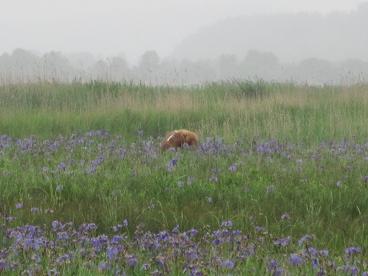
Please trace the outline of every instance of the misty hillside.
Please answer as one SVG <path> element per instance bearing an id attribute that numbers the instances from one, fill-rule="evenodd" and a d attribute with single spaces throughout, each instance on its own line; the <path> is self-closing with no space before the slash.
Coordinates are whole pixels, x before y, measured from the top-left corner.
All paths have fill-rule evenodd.
<path id="1" fill-rule="evenodd" d="M 105 81 L 146 83 L 152 85 L 187 85 L 218 81 L 239 80 L 258 80 L 318 84 L 343 84 L 366 83 L 368 79 L 368 33 L 366 29 L 368 25 L 368 2 L 352 12 L 336 12 L 325 15 L 314 13 L 245 16 L 224 20 L 201 30 L 186 39 L 175 48 L 171 56 L 160 57 L 154 49 L 143 52 L 137 64 L 130 64 L 123 54 L 106 57 L 98 57 L 89 52 L 67 53 L 52 50 L 45 53 L 18 48 L 9 53 L 0 53 L 0 85 L 10 83 L 25 83 L 43 81 L 65 82 L 99 80 Z M 125 49 L 116 49 L 121 52 Z"/>
<path id="2" fill-rule="evenodd" d="M 359 6 L 358 10 L 351 12 L 337 12 L 324 15 L 317 13 L 305 13 L 269 15 L 245 16 L 223 20 L 211 26 L 206 27 L 182 41 L 175 49 L 172 56 L 179 59 L 187 58 L 193 60 L 201 58 L 213 58 L 223 54 L 234 54 L 241 58 L 245 56 L 248 51 L 254 49 L 273 52 L 283 62 L 294 62 L 311 57 L 337 61 L 352 58 L 357 58 L 368 61 L 368 34 L 366 28 L 368 24 L 368 2 Z"/>

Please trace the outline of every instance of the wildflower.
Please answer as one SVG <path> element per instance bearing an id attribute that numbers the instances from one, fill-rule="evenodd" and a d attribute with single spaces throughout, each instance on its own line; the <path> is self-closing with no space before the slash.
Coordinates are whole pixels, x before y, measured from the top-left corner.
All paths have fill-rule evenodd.
<path id="1" fill-rule="evenodd" d="M 71 259 L 71 255 L 69 254 L 65 254 L 61 256 L 60 256 L 56 259 L 56 263 L 60 265 L 67 263 L 69 263 Z"/>
<path id="2" fill-rule="evenodd" d="M 349 256 L 355 255 L 361 253 L 361 248 L 359 247 L 350 247 L 345 249 L 345 254 Z"/>
<path id="3" fill-rule="evenodd" d="M 186 252 L 186 256 L 187 260 L 192 261 L 197 260 L 199 258 L 198 254 L 195 250 L 191 249 L 190 249 Z"/>
<path id="4" fill-rule="evenodd" d="M 165 265 L 165 258 L 162 256 L 157 256 L 156 259 L 157 266 L 158 264 L 160 267 L 164 267 Z"/>
<path id="5" fill-rule="evenodd" d="M 146 271 L 150 269 L 150 264 L 146 263 L 145 262 L 142 266 L 142 270 Z"/>
<path id="6" fill-rule="evenodd" d="M 203 276 L 203 273 L 202 272 L 197 269 L 199 268 L 194 268 L 196 267 L 192 268 L 191 272 L 190 270 L 190 275 L 193 276 Z"/>
<path id="7" fill-rule="evenodd" d="M 318 255 L 318 253 L 317 249 L 316 249 L 313 247 L 309 247 L 308 246 L 307 251 L 309 254 L 309 255 L 314 257 Z M 300 243 L 299 245 L 301 245 Z"/>
<path id="8" fill-rule="evenodd" d="M 126 219 L 123 220 L 123 225 L 124 227 L 128 227 L 128 220 Z"/>
<path id="9" fill-rule="evenodd" d="M 348 265 L 345 265 L 341 267 L 340 266 L 340 270 L 345 271 L 343 272 L 348 273 L 352 276 L 357 276 L 359 272 L 359 270 L 356 266 L 350 265 L 346 264 Z"/>
<path id="10" fill-rule="evenodd" d="M 271 259 L 268 264 L 267 267 L 269 271 L 273 271 L 274 270 L 278 267 L 278 263 L 275 259 Z"/>
<path id="11" fill-rule="evenodd" d="M 108 270 L 110 266 L 109 265 L 108 263 L 104 262 L 100 262 L 98 266 L 98 270 L 101 272 Z"/>
<path id="12" fill-rule="evenodd" d="M 231 270 L 232 269 L 235 267 L 235 264 L 232 260 L 228 259 L 226 260 L 225 260 L 222 262 L 222 266 L 223 268 Z"/>
<path id="13" fill-rule="evenodd" d="M 198 230 L 197 230 L 193 228 L 191 230 L 187 231 L 187 233 L 189 237 L 193 237 L 197 235 L 198 234 Z"/>
<path id="14" fill-rule="evenodd" d="M 329 255 L 329 251 L 326 249 L 322 249 L 324 250 L 320 250 L 319 253 L 321 256 L 326 257 Z"/>
<path id="15" fill-rule="evenodd" d="M 301 238 L 298 240 L 298 245 L 301 246 L 304 244 L 306 244 L 310 243 L 310 242 L 313 238 L 312 236 L 307 234 L 308 235 L 305 235 Z"/>
<path id="16" fill-rule="evenodd" d="M 102 249 L 103 243 L 100 239 L 96 238 L 92 238 L 91 240 L 92 246 L 93 246 L 95 251 L 98 252 L 100 252 Z"/>
<path id="17" fill-rule="evenodd" d="M 41 258 L 39 254 L 32 254 L 31 259 L 33 261 L 36 263 L 39 263 L 41 260 Z"/>
<path id="18" fill-rule="evenodd" d="M 319 265 L 318 259 L 314 259 L 316 258 L 312 259 L 312 265 L 313 269 L 317 269 Z"/>
<path id="19" fill-rule="evenodd" d="M 340 180 L 336 182 L 336 187 L 340 188 L 341 186 L 342 188 L 342 180 L 341 182 Z"/>
<path id="20" fill-rule="evenodd" d="M 113 244 L 117 244 L 121 243 L 121 242 L 123 239 L 123 237 L 119 235 L 116 235 L 112 237 L 111 242 Z"/>
<path id="21" fill-rule="evenodd" d="M 91 223 L 85 224 L 87 223 L 83 224 L 82 224 L 79 229 L 80 232 L 91 232 L 96 230 L 97 228 L 97 227 L 95 223 Z"/>
<path id="22" fill-rule="evenodd" d="M 264 232 L 267 230 L 263 227 L 259 226 L 255 226 L 255 231 L 258 232 Z"/>
<path id="23" fill-rule="evenodd" d="M 237 171 L 237 165 L 238 164 L 234 163 L 230 165 L 229 168 L 228 168 L 230 172 L 234 172 L 233 173 Z"/>
<path id="24" fill-rule="evenodd" d="M 6 260 L 2 259 L 0 259 L 0 272 L 6 270 L 8 267 L 8 262 L 7 264 Z"/>
<path id="25" fill-rule="evenodd" d="M 236 230 L 232 231 L 232 233 L 233 236 L 237 236 L 241 235 L 241 231 L 239 230 Z"/>
<path id="26" fill-rule="evenodd" d="M 282 276 L 284 272 L 283 268 L 279 267 L 277 268 L 276 269 L 273 273 L 272 276 Z"/>
<path id="27" fill-rule="evenodd" d="M 40 208 L 34 207 L 32 207 L 31 210 L 32 213 L 36 213 L 40 212 Z"/>
<path id="28" fill-rule="evenodd" d="M 172 172 L 177 164 L 178 159 L 174 158 L 170 160 L 167 165 L 167 170 L 168 172 Z"/>
<path id="29" fill-rule="evenodd" d="M 87 174 L 94 174 L 96 172 L 97 168 L 98 167 L 90 166 L 86 171 Z"/>
<path id="30" fill-rule="evenodd" d="M 86 171 L 87 174 L 94 174 L 99 166 L 104 162 L 105 158 L 103 155 L 101 155 L 96 158 L 96 159 L 91 161 L 91 163 L 89 167 Z"/>
<path id="31" fill-rule="evenodd" d="M 268 270 L 272 273 L 272 276 L 281 276 L 283 272 L 283 269 L 281 267 L 280 268 L 278 263 L 275 259 L 271 259 L 273 260 L 270 260 L 267 266 Z"/>
<path id="32" fill-rule="evenodd" d="M 278 246 L 285 247 L 291 242 L 291 238 L 289 235 L 288 237 L 282 238 L 279 239 L 273 242 L 273 244 Z"/>
<path id="33" fill-rule="evenodd" d="M 289 220 L 290 219 L 290 215 L 288 213 L 284 213 L 283 215 L 282 213 L 281 220 Z"/>
<path id="34" fill-rule="evenodd" d="M 16 203 L 15 207 L 17 208 L 15 209 L 19 209 L 23 208 L 23 203 L 19 202 L 20 203 Z"/>
<path id="35" fill-rule="evenodd" d="M 57 168 L 61 171 L 65 171 L 67 166 L 66 165 L 64 162 L 62 162 L 58 164 Z"/>
<path id="36" fill-rule="evenodd" d="M 230 220 L 222 222 L 221 227 L 231 228 L 233 226 L 233 222 Z"/>
<path id="37" fill-rule="evenodd" d="M 119 151 L 119 158 L 122 160 L 126 157 L 127 151 L 125 148 L 120 148 Z"/>
<path id="38" fill-rule="evenodd" d="M 116 232 L 120 231 L 123 227 L 123 225 L 119 224 L 116 225 L 112 227 L 112 228 L 114 232 Z"/>
<path id="39" fill-rule="evenodd" d="M 165 231 L 161 231 L 158 235 L 159 242 L 160 241 L 167 241 L 169 238 L 169 234 Z"/>
<path id="40" fill-rule="evenodd" d="M 218 246 L 220 243 L 221 245 L 221 240 L 217 238 L 218 239 L 214 239 L 212 242 L 212 244 Z"/>
<path id="41" fill-rule="evenodd" d="M 57 235 L 57 240 L 62 240 L 64 241 L 69 239 L 69 234 L 66 232 L 58 232 Z"/>
<path id="42" fill-rule="evenodd" d="M 62 223 L 56 220 L 54 221 L 53 221 L 51 225 L 52 225 L 52 230 L 56 232 L 58 229 L 62 228 L 63 224 L 62 226 Z"/>
<path id="43" fill-rule="evenodd" d="M 295 266 L 299 266 L 303 264 L 304 262 L 303 258 L 300 256 L 296 254 L 291 254 L 289 258 L 289 261 L 291 265 Z"/>
<path id="44" fill-rule="evenodd" d="M 178 224 L 172 229 L 172 233 L 178 234 L 180 232 L 179 229 L 179 225 Z"/>
<path id="45" fill-rule="evenodd" d="M 261 154 L 266 154 L 270 155 L 276 153 L 281 153 L 283 148 L 283 145 L 282 145 L 275 140 L 271 140 L 262 144 L 258 144 L 256 147 L 256 151 Z"/>
<path id="46" fill-rule="evenodd" d="M 94 161 L 93 159 L 91 163 L 92 165 L 92 166 L 96 167 L 102 164 L 102 163 L 105 159 L 106 158 L 102 155 L 98 156 Z"/>
<path id="47" fill-rule="evenodd" d="M 7 216 L 6 218 L 5 216 L 5 220 L 8 222 L 11 222 L 17 219 L 15 218 L 17 217 L 11 216 Z"/>
<path id="48" fill-rule="evenodd" d="M 138 261 L 136 256 L 132 255 L 127 255 L 126 258 L 126 262 L 129 267 L 133 268 L 137 265 Z"/>
<path id="49" fill-rule="evenodd" d="M 109 260 L 112 260 L 116 258 L 119 253 L 119 248 L 114 246 L 109 246 L 107 249 L 107 256 Z"/>

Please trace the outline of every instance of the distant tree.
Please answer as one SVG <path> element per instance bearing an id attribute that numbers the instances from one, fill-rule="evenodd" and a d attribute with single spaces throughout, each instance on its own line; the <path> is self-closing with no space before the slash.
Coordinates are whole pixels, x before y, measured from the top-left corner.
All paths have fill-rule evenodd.
<path id="1" fill-rule="evenodd" d="M 95 56 L 88 52 L 79 52 L 77 53 L 73 53 L 69 54 L 66 56 L 70 64 L 74 67 L 79 70 L 86 70 L 92 66 L 96 61 Z"/>
<path id="2" fill-rule="evenodd" d="M 150 83 L 154 83 L 157 82 L 158 72 L 160 64 L 160 59 L 156 51 L 147 51 L 142 55 L 138 68 L 138 73 L 140 80 Z"/>
<path id="3" fill-rule="evenodd" d="M 228 55 L 222 55 L 218 58 L 217 63 L 219 78 L 224 80 L 237 77 L 238 75 L 238 65 L 239 67 L 238 61 L 235 55 L 231 55 L 227 54 Z"/>
<path id="4" fill-rule="evenodd" d="M 104 81 L 108 81 L 110 80 L 109 71 L 109 66 L 107 62 L 103 60 L 98 60 L 93 66 L 91 70 L 92 78 L 92 79 L 97 80 Z"/>
<path id="5" fill-rule="evenodd" d="M 158 68 L 160 63 L 160 59 L 156 51 L 146 51 L 141 57 L 139 66 L 141 70 L 145 70 L 150 71 L 156 70 Z"/>
<path id="6" fill-rule="evenodd" d="M 5 53 L 0 56 L 0 84 L 4 83 L 8 83 L 11 82 L 11 74 L 10 70 L 11 64 L 11 58 L 9 54 L 7 53 Z"/>
<path id="7" fill-rule="evenodd" d="M 180 71 L 183 76 L 183 82 L 189 84 L 195 84 L 207 82 L 216 81 L 217 79 L 216 69 L 214 61 L 208 59 L 206 60 L 199 60 L 195 62 L 194 62 L 187 60 L 182 61 L 181 65 L 179 66 L 181 67 Z"/>
<path id="8" fill-rule="evenodd" d="M 295 69 L 297 76 L 297 80 L 304 82 L 306 81 L 311 84 L 330 84 L 338 81 L 339 77 L 337 72 L 337 68 L 333 64 L 326 60 L 314 58 L 310 58 L 302 61 Z"/>
<path id="9" fill-rule="evenodd" d="M 109 74 L 112 81 L 116 81 L 116 82 L 128 80 L 130 76 L 129 71 L 129 67 L 127 61 L 121 57 L 113 57 L 108 59 L 109 70 Z"/>
<path id="10" fill-rule="evenodd" d="M 75 76 L 74 71 L 67 58 L 64 56 L 59 52 L 52 51 L 48 53 L 47 53 L 42 57 L 43 69 L 43 77 L 45 80 L 52 81 L 68 82 L 69 81 Z"/>
<path id="11" fill-rule="evenodd" d="M 245 57 L 241 63 L 241 69 L 244 77 L 253 78 L 253 77 L 260 78 L 267 80 L 271 80 L 277 77 L 279 68 L 279 62 L 277 57 L 273 53 L 269 52 L 262 52 L 254 50 L 250 50 Z"/>
<path id="12" fill-rule="evenodd" d="M 40 58 L 30 52 L 20 48 L 14 50 L 11 56 L 10 65 L 11 66 L 10 70 L 17 80 L 23 82 L 27 82 L 35 80 L 40 71 Z"/>

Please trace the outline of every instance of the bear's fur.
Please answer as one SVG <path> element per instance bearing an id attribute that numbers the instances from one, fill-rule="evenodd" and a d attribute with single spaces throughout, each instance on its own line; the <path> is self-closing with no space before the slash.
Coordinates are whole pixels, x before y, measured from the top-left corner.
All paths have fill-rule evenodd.
<path id="1" fill-rule="evenodd" d="M 179 130 L 175 130 L 170 132 L 166 134 L 164 141 L 161 144 L 161 150 L 166 150 L 170 148 L 175 148 L 175 149 L 183 147 L 183 145 L 187 144 L 188 146 L 195 147 L 198 145 L 199 139 L 197 134 L 191 131 L 185 129 L 181 129 Z"/>

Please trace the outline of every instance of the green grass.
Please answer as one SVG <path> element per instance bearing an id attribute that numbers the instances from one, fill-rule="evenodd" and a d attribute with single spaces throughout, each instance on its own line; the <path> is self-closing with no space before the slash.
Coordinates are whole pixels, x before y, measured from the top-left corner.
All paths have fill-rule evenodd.
<path id="1" fill-rule="evenodd" d="M 314 144 L 333 139 L 354 138 L 363 141 L 368 134 L 365 122 L 368 118 L 367 107 L 368 103 L 367 86 L 341 87 L 303 87 L 287 84 L 245 83 L 215 84 L 190 88 L 148 87 L 125 84 L 96 83 L 67 85 L 59 84 L 40 84 L 0 87 L 0 132 L 19 137 L 34 135 L 42 137 L 50 137 L 95 129 L 105 129 L 117 134 L 121 134 L 132 141 L 138 129 L 144 130 L 146 136 L 160 137 L 168 130 L 175 128 L 191 128 L 199 131 L 202 136 L 223 136 L 228 142 L 240 139 L 250 140 L 255 137 L 270 137 L 299 143 Z"/>
<path id="2" fill-rule="evenodd" d="M 253 233 L 255 226 L 264 226 L 274 238 L 291 235 L 294 240 L 307 233 L 315 235 L 318 248 L 330 248 L 332 256 L 341 254 L 346 246 L 358 245 L 367 251 L 368 237 L 368 186 L 363 179 L 368 174 L 365 147 L 361 153 L 356 150 L 357 144 L 367 142 L 368 86 L 338 87 L 311 87 L 288 84 L 248 83 L 211 84 L 192 88 L 149 87 L 126 84 L 96 83 L 67 85 L 50 84 L 17 85 L 0 88 L 0 133 L 20 138 L 35 135 L 38 141 L 31 152 L 21 152 L 15 145 L 0 152 L 0 213 L 17 217 L 13 224 L 48 224 L 55 219 L 78 223 L 95 222 L 101 233 L 111 231 L 111 226 L 127 217 L 132 232 L 137 224 L 144 223 L 145 229 L 155 231 L 171 229 L 178 223 L 182 229 L 216 227 L 224 220 L 231 219 L 239 229 Z M 203 142 L 206 136 L 224 137 L 225 143 L 237 149 L 224 154 L 204 155 L 191 151 L 161 153 L 155 150 L 165 132 L 176 128 L 188 128 L 198 131 Z M 82 144 L 68 148 L 70 135 L 104 128 L 113 134 L 110 138 L 90 138 L 91 144 Z M 293 146 L 293 149 L 266 155 L 255 152 L 253 142 L 259 143 L 273 138 Z M 332 146 L 318 146 L 323 142 L 344 140 L 349 141 L 349 149 L 341 154 L 335 154 Z M 54 152 L 44 151 L 45 139 L 60 139 L 62 146 Z M 102 154 L 105 159 L 93 175 L 86 173 L 90 163 Z M 167 163 L 174 157 L 178 158 L 178 164 L 172 173 L 166 170 Z M 126 158 L 120 160 L 116 151 L 119 145 L 127 150 Z M 147 138 L 150 137 L 155 155 L 145 152 Z M 219 170 L 217 183 L 210 181 L 214 169 Z M 237 172 L 230 172 L 228 168 L 233 162 L 239 166 Z M 36 215 L 29 212 L 32 207 L 42 208 Z M 68 165 L 65 171 L 57 168 L 62 161 Z M 24 202 L 24 208 L 15 210 L 16 202 Z M 290 214 L 290 220 L 281 220 L 283 213 Z M 143 137 L 136 136 L 139 129 L 144 131 Z M 335 186 L 338 181 L 342 183 L 341 187 Z M 52 213 L 44 210 L 53 209 Z"/>

